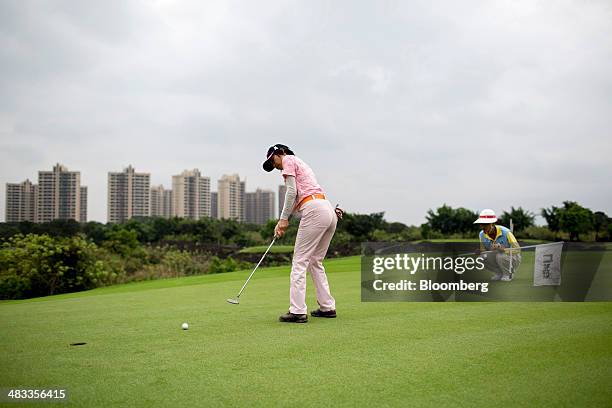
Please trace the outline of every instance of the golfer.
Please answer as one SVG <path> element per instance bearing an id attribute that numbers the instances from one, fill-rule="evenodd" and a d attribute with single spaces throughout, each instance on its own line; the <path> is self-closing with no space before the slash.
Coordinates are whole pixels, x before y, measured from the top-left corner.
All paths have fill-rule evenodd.
<path id="1" fill-rule="evenodd" d="M 289 217 L 294 212 L 300 212 L 301 218 L 295 242 L 290 281 L 290 303 L 289 312 L 278 317 L 281 322 L 305 323 L 308 319 L 306 301 L 306 273 L 309 272 L 315 286 L 316 296 L 320 308 L 310 313 L 314 317 L 336 318 L 335 301 L 331 294 L 325 270 L 322 263 L 336 229 L 337 219 L 342 218 L 342 209 L 333 209 L 310 167 L 293 153 L 286 145 L 276 144 L 268 149 L 266 160 L 263 164 L 264 171 L 280 170 L 286 186 L 286 192 L 283 209 L 275 229 L 275 236 L 282 237 L 287 230 Z"/>
<path id="2" fill-rule="evenodd" d="M 480 224 L 482 229 L 479 235 L 480 241 L 480 251 L 497 251 L 487 256 L 485 265 L 488 269 L 492 270 L 496 273 L 491 279 L 495 281 L 511 281 L 513 277 L 513 272 L 519 267 L 521 260 L 520 247 L 512 232 L 507 227 L 496 225 L 497 219 L 494 211 L 490 209 L 485 209 L 480 212 L 479 218 L 473 224 Z"/>

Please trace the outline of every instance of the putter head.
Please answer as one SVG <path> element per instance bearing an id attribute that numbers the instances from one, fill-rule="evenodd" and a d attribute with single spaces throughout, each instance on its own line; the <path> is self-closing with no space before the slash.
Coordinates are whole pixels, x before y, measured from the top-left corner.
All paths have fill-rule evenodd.
<path id="1" fill-rule="evenodd" d="M 227 302 L 231 304 L 239 304 L 239 300 L 238 298 L 234 299 L 231 298 L 227 299 Z"/>

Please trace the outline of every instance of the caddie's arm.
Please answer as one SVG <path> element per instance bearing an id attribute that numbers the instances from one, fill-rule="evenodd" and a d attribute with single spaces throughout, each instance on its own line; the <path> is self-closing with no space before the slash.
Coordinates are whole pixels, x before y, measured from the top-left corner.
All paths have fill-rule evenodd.
<path id="1" fill-rule="evenodd" d="M 512 254 L 515 254 L 520 253 L 520 246 L 517 240 L 511 231 L 508 231 L 507 235 L 507 239 L 510 245 L 510 248 L 512 248 Z M 507 253 L 511 252 L 507 250 L 506 253 Z"/>

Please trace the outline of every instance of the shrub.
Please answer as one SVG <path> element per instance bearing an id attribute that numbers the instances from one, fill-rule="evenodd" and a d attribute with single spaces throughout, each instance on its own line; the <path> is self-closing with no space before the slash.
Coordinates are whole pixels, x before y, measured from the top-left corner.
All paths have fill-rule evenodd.
<path id="1" fill-rule="evenodd" d="M 546 241 L 554 241 L 556 238 L 556 234 L 547 227 L 539 226 L 533 226 L 525 228 L 521 233 L 517 234 L 519 238 L 524 238 L 541 240 Z"/>
<path id="2" fill-rule="evenodd" d="M 238 270 L 244 269 L 249 267 L 251 265 L 249 263 L 241 261 L 237 261 L 230 256 L 223 260 L 216 256 L 213 256 L 210 262 L 208 269 L 208 273 L 214 274 L 215 273 L 219 273 L 232 272 Z"/>
<path id="3" fill-rule="evenodd" d="M 18 234 L 3 243 L 0 252 L 0 298 L 7 299 L 13 299 L 35 297 L 90 289 L 103 284 L 107 278 L 108 272 L 103 262 L 96 259 L 95 253 L 96 247 L 79 236 L 53 238 L 47 235 L 36 235 L 32 234 L 24 235 Z"/>
<path id="4" fill-rule="evenodd" d="M 176 273 L 177 276 L 200 274 L 206 272 L 203 264 L 198 262 L 189 252 L 178 250 L 168 250 L 162 260 L 161 265 Z"/>

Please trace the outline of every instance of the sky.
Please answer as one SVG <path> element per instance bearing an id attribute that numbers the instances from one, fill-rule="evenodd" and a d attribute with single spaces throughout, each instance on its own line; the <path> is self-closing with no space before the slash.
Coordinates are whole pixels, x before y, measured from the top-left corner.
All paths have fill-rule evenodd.
<path id="1" fill-rule="evenodd" d="M 82 184 L 89 186 L 89 219 L 106 222 L 107 174 L 132 165 L 140 172 L 151 172 L 151 183 L 171 188 L 171 176 L 195 167 L 211 178 L 213 191 L 221 174 L 239 173 L 249 192 L 259 187 L 276 189 L 283 179 L 278 172 L 266 173 L 260 168 L 268 146 L 283 142 L 312 167 L 330 200 L 351 212 L 367 213 L 385 211 L 387 220 L 419 225 L 428 211 L 444 204 L 476 210 L 491 208 L 499 212 L 520 206 L 535 213 L 569 199 L 612 216 L 612 3 L 608 1 L 325 1 L 52 1 L 0 1 L 0 184 L 0 221 L 5 219 L 6 182 L 37 181 L 38 170 L 49 170 L 58 162 L 81 172 Z"/>

